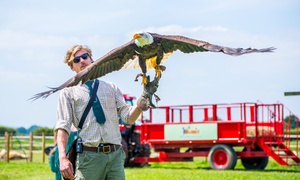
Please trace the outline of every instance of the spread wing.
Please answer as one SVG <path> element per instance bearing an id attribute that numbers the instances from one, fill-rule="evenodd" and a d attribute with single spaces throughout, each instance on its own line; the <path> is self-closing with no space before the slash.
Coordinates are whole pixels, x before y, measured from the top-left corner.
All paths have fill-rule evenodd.
<path id="1" fill-rule="evenodd" d="M 123 45 L 112 50 L 106 54 L 102 57 L 96 60 L 91 64 L 61 85 L 59 87 L 51 88 L 47 91 L 36 94 L 31 98 L 29 99 L 34 100 L 41 98 L 46 98 L 50 95 L 66 87 L 69 87 L 77 85 L 81 83 L 82 84 L 89 80 L 92 80 L 103 76 L 114 71 L 117 71 L 121 69 L 126 62 L 132 59 L 134 59 L 137 54 L 136 53 L 134 49 L 134 40 L 131 40 L 131 41 Z"/>
<path id="2" fill-rule="evenodd" d="M 161 34 L 150 33 L 154 38 L 156 41 L 160 41 L 160 42 L 164 49 L 165 53 L 169 53 L 178 50 L 184 53 L 202 52 L 206 51 L 215 52 L 221 52 L 225 54 L 232 55 L 236 56 L 248 53 L 259 52 L 273 52 L 274 48 L 273 47 L 261 49 L 255 49 L 249 48 L 245 49 L 241 48 L 233 48 L 216 45 L 211 44 L 207 42 L 189 38 L 183 36 L 169 35 L 159 35 Z"/>

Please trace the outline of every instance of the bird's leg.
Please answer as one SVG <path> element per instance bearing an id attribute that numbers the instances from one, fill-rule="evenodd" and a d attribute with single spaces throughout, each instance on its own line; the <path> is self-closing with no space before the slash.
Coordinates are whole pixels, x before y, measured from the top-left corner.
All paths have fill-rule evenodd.
<path id="1" fill-rule="evenodd" d="M 161 78 L 162 72 L 163 71 L 167 68 L 166 67 L 162 65 L 157 65 L 155 68 L 155 73 L 156 71 L 155 75 L 158 79 L 159 80 Z"/>
<path id="2" fill-rule="evenodd" d="M 143 75 L 142 83 L 143 85 L 147 85 L 148 83 L 148 79 L 145 73 Z"/>
<path id="3" fill-rule="evenodd" d="M 135 81 L 137 82 L 139 77 L 144 75 L 141 73 L 140 73 L 136 75 Z"/>

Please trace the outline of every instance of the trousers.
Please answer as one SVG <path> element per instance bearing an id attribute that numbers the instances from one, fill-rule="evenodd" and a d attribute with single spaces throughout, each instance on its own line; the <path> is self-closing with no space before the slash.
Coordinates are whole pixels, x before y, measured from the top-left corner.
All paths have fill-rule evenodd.
<path id="1" fill-rule="evenodd" d="M 124 163 L 126 156 L 124 151 L 121 147 L 119 149 L 113 152 L 106 154 L 102 152 L 96 153 L 98 152 L 84 151 L 82 153 L 78 153 L 76 162 L 75 179 L 76 180 L 125 180 Z"/>

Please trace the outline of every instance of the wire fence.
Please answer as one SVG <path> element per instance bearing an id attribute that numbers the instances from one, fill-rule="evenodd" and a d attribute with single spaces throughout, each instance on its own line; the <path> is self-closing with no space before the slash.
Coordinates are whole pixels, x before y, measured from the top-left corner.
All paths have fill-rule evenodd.
<path id="1" fill-rule="evenodd" d="M 9 133 L 6 132 L 4 135 L 0 136 L 0 159 L 8 162 L 13 159 L 27 159 L 27 161 L 32 162 L 33 156 L 33 151 L 41 151 L 42 153 L 42 158 L 41 160 L 44 164 L 45 160 L 45 153 L 44 153 L 47 146 L 53 146 L 54 144 L 54 136 L 45 136 L 44 132 L 41 136 L 34 136 L 31 132 L 29 136 L 14 136 Z"/>

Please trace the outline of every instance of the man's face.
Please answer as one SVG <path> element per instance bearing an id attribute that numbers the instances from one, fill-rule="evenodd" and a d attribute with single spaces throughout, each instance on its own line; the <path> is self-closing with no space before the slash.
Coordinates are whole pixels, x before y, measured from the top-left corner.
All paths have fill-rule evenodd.
<path id="1" fill-rule="evenodd" d="M 77 59 L 78 62 L 74 62 L 73 60 L 73 63 L 71 67 L 71 69 L 77 73 L 81 71 L 87 67 L 87 66 L 91 64 L 93 60 L 91 58 L 88 54 L 88 56 L 86 56 L 87 51 L 83 49 L 79 50 L 79 51 L 75 53 L 75 58 L 74 56 L 75 61 Z"/>

